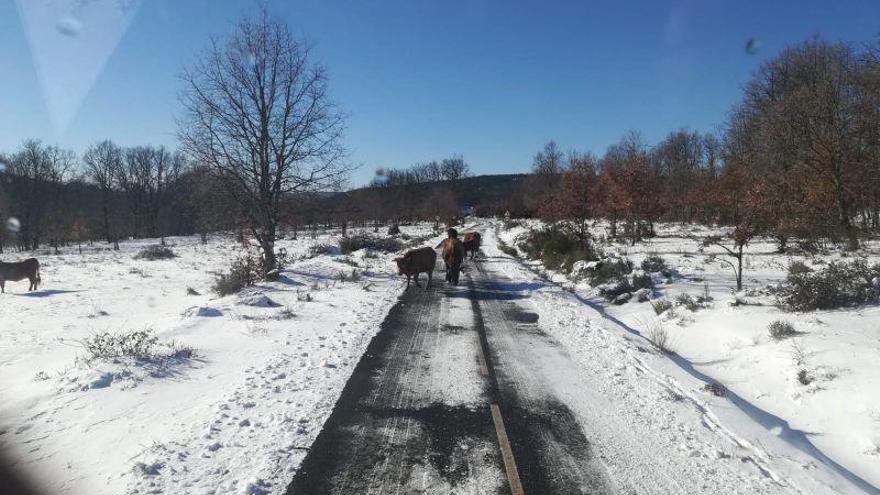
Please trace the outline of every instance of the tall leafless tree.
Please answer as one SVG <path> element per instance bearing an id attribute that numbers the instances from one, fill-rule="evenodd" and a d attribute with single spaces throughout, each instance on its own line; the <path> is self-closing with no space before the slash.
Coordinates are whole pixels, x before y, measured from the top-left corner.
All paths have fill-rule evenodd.
<path id="1" fill-rule="evenodd" d="M 112 243 L 118 250 L 118 233 L 112 228 L 111 215 L 111 203 L 114 190 L 116 186 L 116 173 L 122 165 L 122 149 L 109 140 L 104 140 L 96 145 L 89 147 L 83 156 L 83 162 L 85 166 L 86 174 L 89 178 L 98 188 L 101 194 L 101 210 L 105 237 L 108 243 Z"/>
<path id="2" fill-rule="evenodd" d="M 241 20 L 235 32 L 223 42 L 216 41 L 183 76 L 185 88 L 180 98 L 186 113 L 180 124 L 179 136 L 186 150 L 196 162 L 210 166 L 223 180 L 227 191 L 239 204 L 249 223 L 250 231 L 260 246 L 266 272 L 278 267 L 274 247 L 283 196 L 332 188 L 348 174 L 349 168 L 345 163 L 346 153 L 340 141 L 345 118 L 328 96 L 327 69 L 310 61 L 310 50 L 308 44 L 294 38 L 287 26 L 263 9 L 256 17 Z"/>

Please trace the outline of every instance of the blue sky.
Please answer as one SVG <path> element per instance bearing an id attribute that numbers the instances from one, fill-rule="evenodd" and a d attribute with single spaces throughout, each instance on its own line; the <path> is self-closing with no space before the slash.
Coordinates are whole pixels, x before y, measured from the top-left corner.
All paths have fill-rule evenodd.
<path id="1" fill-rule="evenodd" d="M 880 1 L 561 1 L 557 2 L 384 0 L 374 1 L 293 0 L 269 2 L 270 9 L 288 22 L 295 33 L 315 43 L 314 55 L 330 69 L 332 94 L 350 115 L 346 137 L 352 161 L 363 166 L 353 176 L 353 185 L 368 182 L 377 166 L 404 167 L 416 162 L 462 153 L 476 174 L 527 171 L 534 153 L 550 138 L 564 147 L 601 152 L 629 129 L 638 130 L 651 143 L 673 130 L 684 127 L 703 131 L 714 130 L 740 96 L 741 87 L 755 67 L 784 47 L 817 33 L 829 39 L 863 43 L 880 34 Z M 174 145 L 180 70 L 205 47 L 210 37 L 228 33 L 237 19 L 257 5 L 251 0 L 143 0 L 63 131 L 58 132 L 34 58 L 34 46 L 15 0 L 0 1 L 0 150 L 11 151 L 23 138 L 34 137 L 81 152 L 88 144 L 108 137 L 124 145 L 147 143 Z M 67 57 L 71 67 L 88 67 L 89 53 L 73 53 Z M 743 47 L 752 36 L 762 43 L 752 56 Z M 85 34 L 96 27 L 84 24 L 78 27 Z"/>

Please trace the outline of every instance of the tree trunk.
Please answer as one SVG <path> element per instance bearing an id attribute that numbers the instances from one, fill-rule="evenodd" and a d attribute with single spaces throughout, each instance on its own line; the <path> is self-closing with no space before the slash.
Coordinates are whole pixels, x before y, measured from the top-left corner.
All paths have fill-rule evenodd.
<path id="1" fill-rule="evenodd" d="M 857 233 L 850 220 L 848 205 L 841 180 L 835 176 L 832 181 L 835 191 L 835 196 L 838 213 L 838 223 L 847 240 L 847 244 L 846 248 L 849 250 L 854 250 L 858 249 L 858 238 Z"/>
<path id="2" fill-rule="evenodd" d="M 736 284 L 738 292 L 742 290 L 742 280 L 743 272 L 742 268 L 743 252 L 743 245 L 739 245 L 737 253 L 737 266 L 738 264 L 736 275 Z"/>
<path id="3" fill-rule="evenodd" d="M 113 243 L 113 239 L 110 231 L 109 212 L 108 202 L 106 196 L 105 197 L 102 202 L 102 208 L 103 216 L 105 231 L 105 235 L 108 243 Z"/>

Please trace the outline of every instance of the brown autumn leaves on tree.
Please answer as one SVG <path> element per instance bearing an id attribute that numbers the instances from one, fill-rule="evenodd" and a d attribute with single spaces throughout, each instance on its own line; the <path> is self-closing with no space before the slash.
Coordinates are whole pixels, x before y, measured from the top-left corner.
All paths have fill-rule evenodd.
<path id="1" fill-rule="evenodd" d="M 656 145 L 648 148 L 636 133 L 630 133 L 598 160 L 573 152 L 566 161 L 552 141 L 535 159 L 534 176 L 529 186 L 535 214 L 548 221 L 567 223 L 576 231 L 584 231 L 585 218 L 607 219 L 609 236 L 635 242 L 652 234 L 655 221 L 694 222 L 732 226 L 728 239 L 714 239 L 738 250 L 756 235 L 773 235 L 782 251 L 794 240 L 804 249 L 816 249 L 821 242 L 841 243 L 850 250 L 858 247 L 859 237 L 880 229 L 880 45 L 861 49 L 813 38 L 785 50 L 757 70 L 745 88 L 743 99 L 732 111 L 720 137 L 678 130 Z"/>

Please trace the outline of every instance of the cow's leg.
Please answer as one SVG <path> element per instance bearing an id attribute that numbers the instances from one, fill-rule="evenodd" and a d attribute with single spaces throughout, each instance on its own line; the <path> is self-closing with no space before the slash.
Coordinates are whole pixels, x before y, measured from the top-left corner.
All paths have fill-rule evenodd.
<path id="1" fill-rule="evenodd" d="M 0 293 L 5 293 L 5 280 L 0 280 Z"/>
<path id="2" fill-rule="evenodd" d="M 410 285 L 410 281 L 411 277 L 408 273 L 406 276 L 407 282 L 406 289 L 408 289 Z"/>
<path id="3" fill-rule="evenodd" d="M 425 289 L 426 290 L 430 287 L 432 280 L 432 276 L 433 270 L 427 272 L 428 279 L 427 282 Z"/>
<path id="4" fill-rule="evenodd" d="M 416 287 L 421 287 L 418 280 L 419 276 L 419 272 L 416 272 L 414 275 L 414 280 Z"/>

